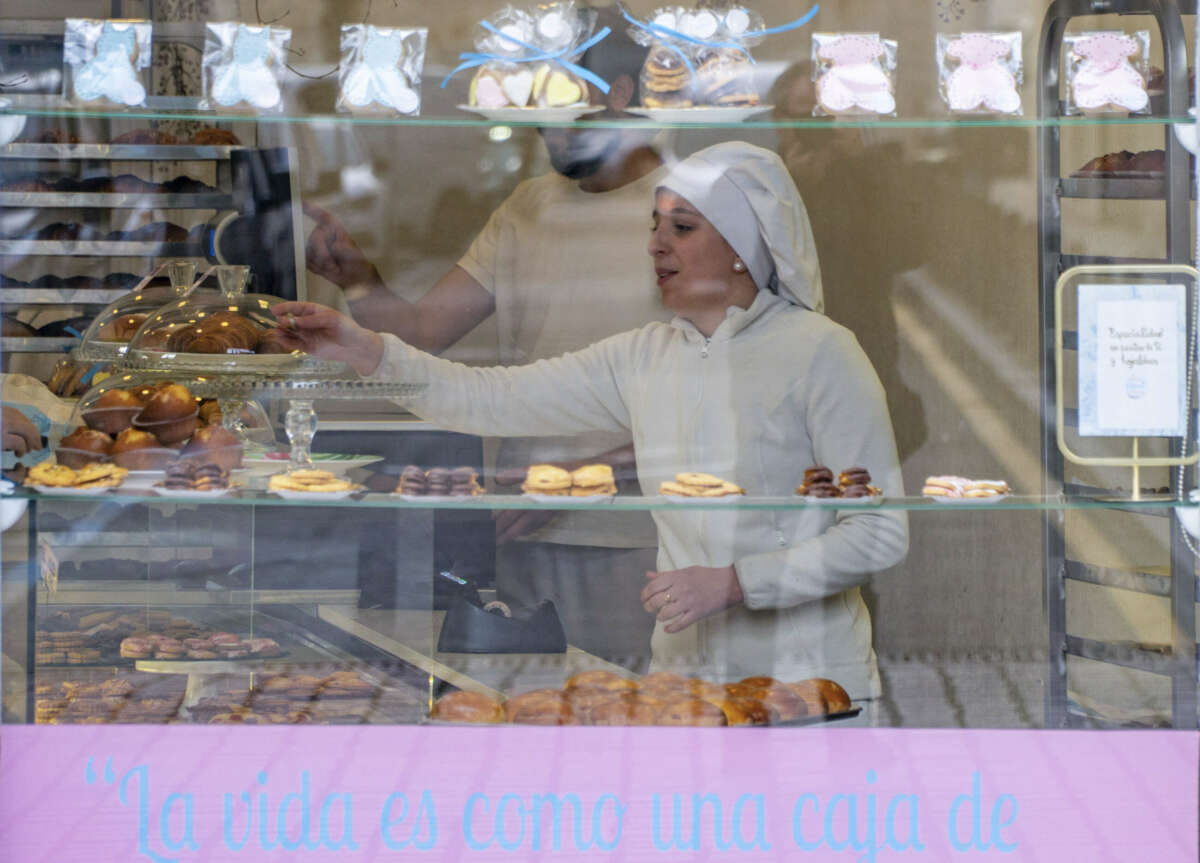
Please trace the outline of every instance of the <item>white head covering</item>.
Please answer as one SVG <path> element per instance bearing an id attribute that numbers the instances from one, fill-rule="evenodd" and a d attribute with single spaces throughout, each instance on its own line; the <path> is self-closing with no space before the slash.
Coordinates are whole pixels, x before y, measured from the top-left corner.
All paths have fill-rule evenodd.
<path id="1" fill-rule="evenodd" d="M 817 312 L 823 312 L 823 296 L 819 264 L 809 217 L 798 191 L 781 159 L 774 152 L 743 142 L 728 142 L 708 147 L 674 164 L 659 188 L 667 188 L 689 201 L 721 234 L 746 265 L 758 289 L 768 289 L 792 303 Z"/>

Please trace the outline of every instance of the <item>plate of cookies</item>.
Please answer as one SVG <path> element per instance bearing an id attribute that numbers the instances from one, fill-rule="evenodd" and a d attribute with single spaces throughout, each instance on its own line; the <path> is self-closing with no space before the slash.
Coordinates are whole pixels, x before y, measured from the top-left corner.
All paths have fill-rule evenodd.
<path id="1" fill-rule="evenodd" d="M 872 479 L 868 469 L 861 467 L 851 467 L 839 472 L 836 477 L 831 469 L 823 465 L 815 465 L 805 470 L 802 484 L 795 489 L 795 493 L 810 503 L 838 508 L 879 504 L 882 500 L 882 491 L 871 484 Z"/>
<path id="2" fill-rule="evenodd" d="M 728 498 L 745 495 L 744 489 L 734 483 L 706 473 L 696 472 L 683 472 L 676 475 L 674 481 L 665 481 L 660 484 L 659 494 L 671 501 L 683 503 L 712 503 Z"/>
<path id="3" fill-rule="evenodd" d="M 362 490 L 362 486 L 339 477 L 328 471 L 317 469 L 301 469 L 271 476 L 268 482 L 268 491 L 288 500 L 338 500 L 346 498 Z"/>
<path id="4" fill-rule="evenodd" d="M 95 462 L 87 464 L 76 470 L 64 465 L 42 462 L 30 469 L 23 483 L 41 493 L 68 496 L 90 496 L 108 493 L 122 484 L 128 474 L 127 470 L 110 463 Z"/>
<path id="5" fill-rule="evenodd" d="M 219 464 L 190 461 L 174 462 L 165 469 L 163 481 L 152 486 L 152 490 L 159 495 L 173 497 L 206 499 L 228 495 L 235 488 L 230 479 L 230 472 Z"/>
<path id="6" fill-rule="evenodd" d="M 492 122 L 501 123 L 568 123 L 582 116 L 604 110 L 604 106 L 599 106 L 583 104 L 559 107 L 517 107 L 511 106 L 490 108 L 464 104 L 456 106 L 461 110 L 474 113 Z"/>
<path id="7" fill-rule="evenodd" d="M 629 113 L 643 116 L 657 123 L 672 124 L 724 124 L 741 122 L 757 114 L 773 110 L 773 105 L 742 105 L 733 106 L 649 108 L 639 107 L 629 109 Z"/>
<path id="8" fill-rule="evenodd" d="M 973 479 L 959 476 L 928 476 L 924 484 L 922 494 L 937 503 L 963 505 L 995 503 L 1008 497 L 1010 490 L 1006 480 Z"/>
<path id="9" fill-rule="evenodd" d="M 419 466 L 410 464 L 402 470 L 399 482 L 394 493 L 405 500 L 416 502 L 436 502 L 475 497 L 485 493 L 483 488 L 479 485 L 477 472 L 471 466 L 463 466 L 455 468 L 434 467 L 427 470 Z"/>
<path id="10" fill-rule="evenodd" d="M 618 493 L 611 465 L 603 464 L 588 464 L 571 471 L 548 463 L 529 466 L 526 477 L 521 487 L 525 497 L 536 502 L 565 505 L 596 503 L 610 500 Z"/>

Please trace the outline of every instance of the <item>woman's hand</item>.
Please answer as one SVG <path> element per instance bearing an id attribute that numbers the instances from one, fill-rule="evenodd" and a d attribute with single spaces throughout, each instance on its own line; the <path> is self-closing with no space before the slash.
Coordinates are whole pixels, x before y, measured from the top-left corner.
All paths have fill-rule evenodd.
<path id="1" fill-rule="evenodd" d="M 665 624 L 665 632 L 677 633 L 698 621 L 742 602 L 744 596 L 733 565 L 723 567 L 711 567 L 693 566 L 671 571 L 645 573 L 649 580 L 641 595 L 644 608 Z"/>
<path id="2" fill-rule="evenodd" d="M 368 375 L 374 372 L 382 359 L 384 349 L 383 340 L 378 333 L 361 327 L 351 319 L 331 308 L 308 302 L 282 302 L 271 307 L 272 312 L 278 320 L 284 343 L 289 349 L 304 351 L 320 358 L 347 363 L 361 375 Z"/>
<path id="3" fill-rule="evenodd" d="M 3 450 L 14 452 L 18 458 L 29 452 L 39 450 L 42 445 L 41 435 L 35 424 L 27 418 L 25 414 L 15 407 L 4 406 L 0 420 L 3 427 Z"/>

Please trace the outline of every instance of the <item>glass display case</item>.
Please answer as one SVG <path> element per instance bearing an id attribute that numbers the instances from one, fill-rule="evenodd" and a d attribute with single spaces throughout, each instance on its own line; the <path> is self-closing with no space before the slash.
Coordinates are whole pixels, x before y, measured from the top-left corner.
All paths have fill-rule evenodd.
<path id="1" fill-rule="evenodd" d="M 25 465 L 6 501 L 26 508 L 4 535 L 3 721 L 10 723 L 406 724 L 473 717 L 435 706 L 454 691 L 484 696 L 480 715 L 513 721 L 519 694 L 545 689 L 529 724 L 600 724 L 753 724 L 991 728 L 1197 728 L 1194 537 L 1196 313 L 1190 53 L 1195 10 L 1168 0 L 937 5 L 899 22 L 876 3 L 825 10 L 800 23 L 787 3 L 759 3 L 736 39 L 730 4 L 698 4 L 728 38 L 695 35 L 644 5 L 593 10 L 588 33 L 609 35 L 539 68 L 483 55 L 466 35 L 498 10 L 465 3 L 433 15 L 415 3 L 371 10 L 381 26 L 429 25 L 419 113 L 349 111 L 320 64 L 337 63 L 336 22 L 359 13 L 340 3 L 291 28 L 305 52 L 271 73 L 282 82 L 280 110 L 202 109 L 200 52 L 183 49 L 150 71 L 187 92 L 154 91 L 136 108 L 70 104 L 34 85 L 0 90 L 0 119 L 23 117 L 24 129 L 0 149 L 0 313 L 33 332 L 81 316 L 91 323 L 54 345 L 5 334 L 6 371 L 48 375 L 17 355 L 28 347 L 73 347 L 78 363 L 112 363 L 66 407 L 46 439 L 61 472 Z M 163 178 L 191 160 L 236 158 L 240 150 L 290 153 L 288 225 L 298 227 L 301 191 L 309 220 L 281 247 L 244 240 L 238 260 L 218 254 L 223 238 L 273 236 L 265 210 L 238 202 L 271 198 L 279 178 L 250 171 L 220 186 L 163 192 Z M 295 327 L 271 309 L 298 296 L 339 308 L 357 324 L 463 364 L 445 366 L 387 338 L 364 369 L 330 349 L 292 350 Z M 688 272 L 687 219 L 700 216 L 736 258 L 710 280 L 756 288 L 704 329 L 671 291 Z M 760 221 L 722 217 L 734 204 L 689 195 L 678 165 L 735 141 L 766 151 L 755 187 L 733 185 Z M 1168 387 L 1174 418 L 1119 435 L 1082 383 L 1106 350 L 1140 372 L 1106 389 L 1143 407 L 1154 386 Z M 1126 33 L 1127 90 L 1095 106 L 1083 36 Z M 699 568 L 734 573 L 674 622 L 653 579 Z M 282 254 L 308 264 L 307 289 L 257 293 L 258 271 Z M 783 311 L 823 321 L 750 350 L 736 335 Z M 55 29 L 19 3 L 0 17 L 0 34 L 43 42 Z M 1085 323 L 1088 290 L 1134 322 L 1122 337 Z M 100 236 L 98 212 L 138 212 L 138 246 Z M 36 294 L 44 277 L 92 279 L 96 302 Z M 205 22 L 155 22 L 157 41 L 202 44 Z M 774 627 L 790 614 L 794 627 L 854 635 L 798 645 Z M 129 266 L 141 283 L 118 297 L 99 291 L 106 273 Z M 195 286 L 209 260 L 219 265 L 220 289 Z M 1161 288 L 1160 319 L 1135 304 Z M 766 239 L 743 248 L 739 232 L 752 222 Z M 149 401 L 182 386 L 161 417 Z M 126 161 L 148 175 L 112 184 Z M 791 225 L 792 259 L 773 243 Z M 981 98 L 965 108 L 961 89 L 974 82 Z M 822 537 L 859 536 L 839 551 Z"/>

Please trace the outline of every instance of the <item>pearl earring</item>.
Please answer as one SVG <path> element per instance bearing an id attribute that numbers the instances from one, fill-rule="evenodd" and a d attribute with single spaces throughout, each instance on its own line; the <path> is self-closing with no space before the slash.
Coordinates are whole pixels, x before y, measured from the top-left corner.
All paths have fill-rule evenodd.
<path id="1" fill-rule="evenodd" d="M 735 259 L 733 263 L 733 271 L 736 273 L 743 273 L 746 269 L 746 265 L 739 259 Z"/>

